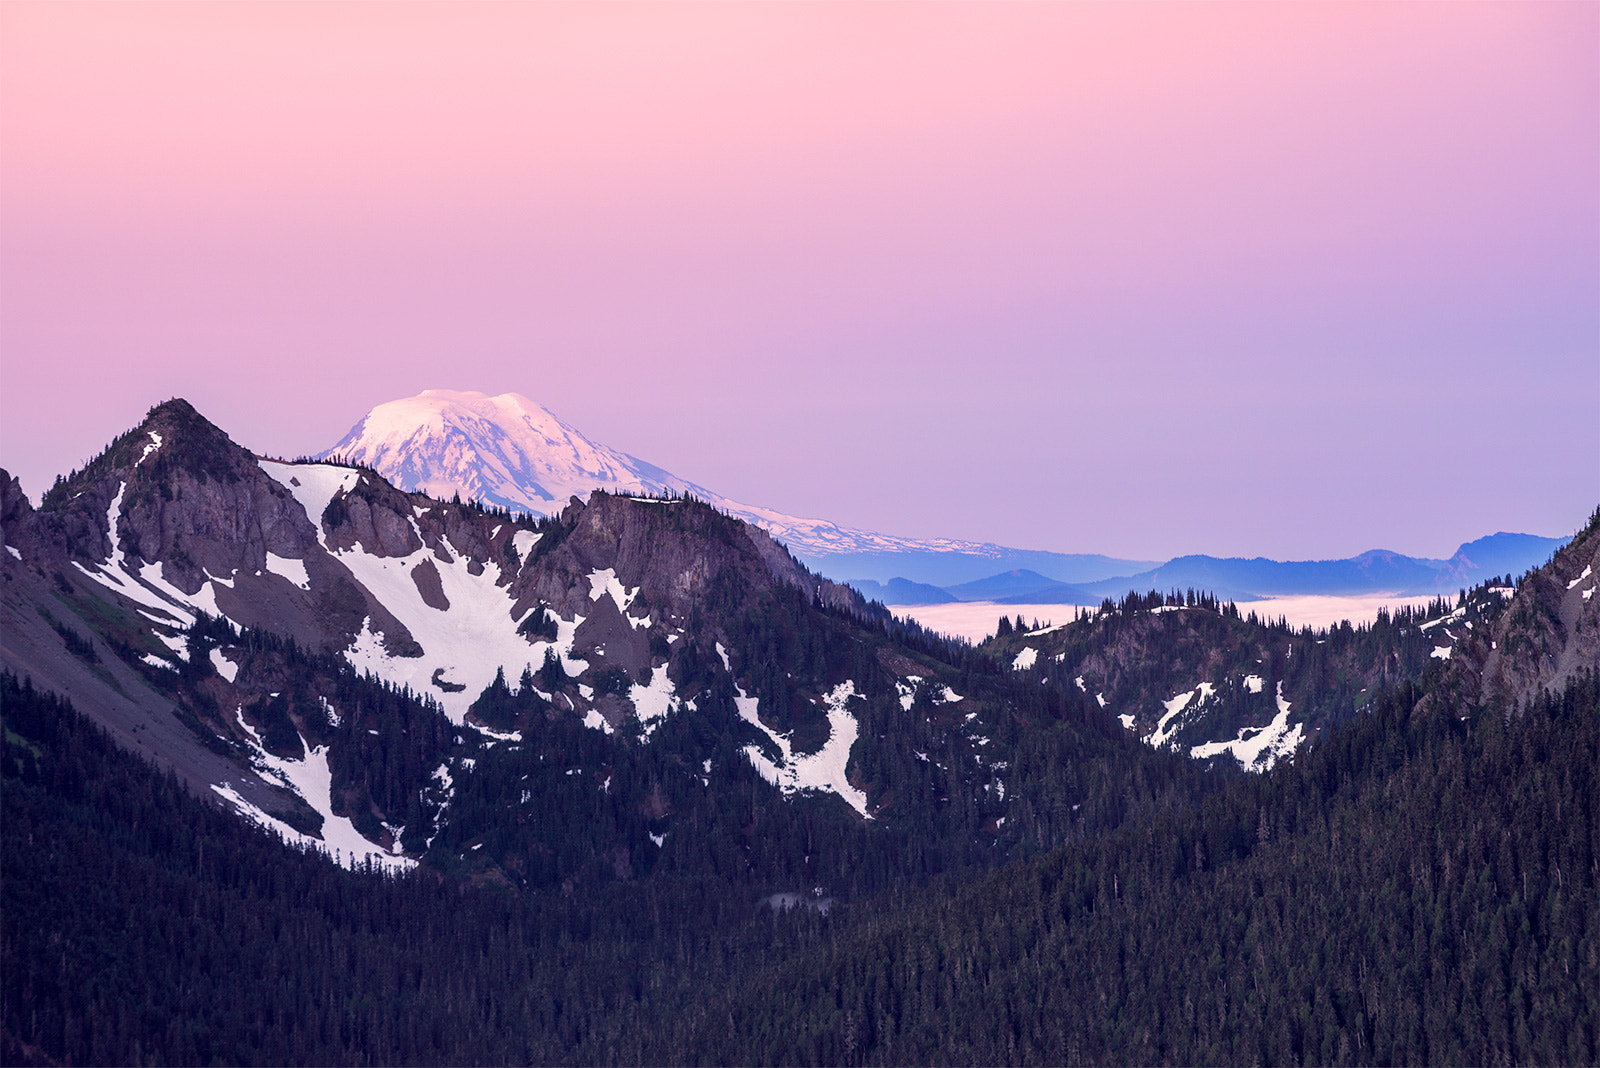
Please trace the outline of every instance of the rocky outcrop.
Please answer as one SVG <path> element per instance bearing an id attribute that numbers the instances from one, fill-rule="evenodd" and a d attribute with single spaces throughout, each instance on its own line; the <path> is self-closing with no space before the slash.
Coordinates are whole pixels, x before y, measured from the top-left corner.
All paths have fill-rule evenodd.
<path id="1" fill-rule="evenodd" d="M 210 578 L 264 571 L 268 553 L 298 560 L 316 545 L 315 534 L 291 495 L 262 473 L 253 456 L 179 399 L 154 407 L 140 426 L 116 439 L 105 452 L 46 493 L 37 514 L 37 534 L 46 552 L 60 561 L 103 562 L 119 551 L 133 565 L 160 563 L 164 580 L 191 595 Z"/>
<path id="2" fill-rule="evenodd" d="M 22 542 L 32 542 L 34 511 L 18 480 L 0 467 L 0 545 L 21 552 Z"/>
<path id="3" fill-rule="evenodd" d="M 684 621 L 697 608 L 736 609 L 775 585 L 793 586 L 812 596 L 822 593 L 835 606 L 865 608 L 859 593 L 813 576 L 763 531 L 690 498 L 641 500 L 595 492 L 586 505 L 574 498 L 532 552 L 534 566 L 526 567 L 514 586 L 520 612 L 538 602 L 549 605 L 562 615 L 585 614 L 591 601 L 588 575 L 610 569 L 626 587 L 639 589 L 636 616 L 650 610 L 666 620 Z"/>
<path id="4" fill-rule="evenodd" d="M 767 591 L 789 586 L 832 607 L 866 612 L 857 592 L 812 575 L 766 533 L 693 498 L 635 498 L 596 492 L 587 504 L 574 497 L 561 515 L 536 525 L 484 507 L 403 492 L 367 468 L 260 461 L 180 399 L 162 403 L 85 467 L 54 486 L 36 513 L 11 479 L 0 502 L 7 544 L 23 544 L 43 575 L 52 569 L 155 608 L 176 589 L 192 605 L 288 636 L 307 647 L 353 652 L 368 633 L 389 657 L 416 658 L 429 652 L 407 626 L 434 627 L 434 614 L 458 610 L 452 596 L 467 596 L 473 612 L 504 612 L 506 630 L 538 615 L 578 625 L 561 639 L 566 654 L 591 663 L 594 673 L 617 668 L 642 685 L 670 658 L 666 634 L 689 636 L 704 658 L 728 635 L 720 622 L 749 611 Z M 418 684 L 455 694 L 457 653 L 427 667 Z M 504 589 L 503 608 L 461 587 L 462 571 Z M 555 623 L 521 629 L 529 662 L 539 660 L 536 643 L 555 641 Z M 427 610 L 401 612 L 395 584 Z M 498 648 L 514 673 L 518 649 Z"/>
<path id="5" fill-rule="evenodd" d="M 1600 534 L 1599 511 L 1586 527 L 1545 566 L 1528 573 L 1517 587 L 1507 606 L 1485 633 L 1477 634 L 1459 646 L 1447 692 L 1483 707 L 1510 708 L 1547 690 L 1558 691 L 1579 671 L 1600 668 Z"/>

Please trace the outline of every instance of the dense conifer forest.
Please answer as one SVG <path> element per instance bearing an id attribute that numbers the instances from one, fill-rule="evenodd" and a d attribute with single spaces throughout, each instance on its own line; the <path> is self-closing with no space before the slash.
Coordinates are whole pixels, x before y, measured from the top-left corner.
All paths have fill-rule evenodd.
<path id="1" fill-rule="evenodd" d="M 834 907 L 774 911 L 713 859 L 641 879 L 586 883 L 581 893 L 533 893 L 427 865 L 403 876 L 344 870 L 196 799 L 106 738 L 58 699 L 4 677 L 3 1054 L 6 1063 L 1594 1063 L 1600 981 L 1600 836 L 1594 778 L 1600 763 L 1600 680 L 1592 673 L 1523 707 L 1461 720 L 1448 712 L 1420 712 L 1414 687 L 1387 690 L 1370 710 L 1270 773 L 1197 790 L 1192 803 L 1143 806 L 1118 827 L 992 871 L 955 872 L 876 887 Z"/>
<path id="2" fill-rule="evenodd" d="M 1447 715 L 1413 714 L 1416 692 L 1404 686 L 1298 760 L 1182 809 L 895 909 L 775 970 L 764 985 L 743 992 L 727 1060 L 812 1063 L 1594 1063 L 1600 978 L 1596 771 L 1600 766 L 1600 680 L 1591 674 L 1523 709 L 1466 723 Z"/>

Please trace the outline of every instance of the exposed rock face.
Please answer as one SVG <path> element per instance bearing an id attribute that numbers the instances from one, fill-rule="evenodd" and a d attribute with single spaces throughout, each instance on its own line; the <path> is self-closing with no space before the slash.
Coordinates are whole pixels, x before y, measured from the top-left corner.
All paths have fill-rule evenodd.
<path id="1" fill-rule="evenodd" d="M 564 613 L 582 611 L 589 594 L 586 577 L 594 571 L 612 570 L 627 586 L 640 589 L 640 601 L 669 618 L 681 619 L 708 597 L 741 597 L 778 584 L 795 586 L 810 596 L 823 586 L 843 592 L 842 604 L 862 604 L 860 596 L 810 574 L 764 532 L 692 500 L 643 501 L 597 493 L 587 503 L 572 502 L 533 553 L 538 566 L 525 569 L 514 587 L 521 603 L 530 595 Z"/>
<path id="2" fill-rule="evenodd" d="M 751 730 L 733 709 L 730 658 L 745 660 L 732 636 L 764 598 L 787 586 L 836 606 L 868 611 L 857 594 L 811 575 L 766 534 L 693 499 L 634 499 L 597 493 L 548 521 L 515 520 L 505 512 L 403 492 L 367 468 L 258 459 L 180 400 L 161 404 L 81 470 L 57 482 L 35 510 L 15 480 L 0 472 L 4 664 L 71 698 L 136 748 L 152 721 L 161 723 L 162 750 L 190 783 L 280 816 L 310 834 L 327 820 L 354 819 L 367 843 L 391 850 L 406 819 L 417 822 L 408 849 L 426 848 L 428 822 L 448 800 L 448 780 L 419 764 L 408 787 L 389 790 L 360 770 L 373 754 L 353 755 L 383 729 L 416 760 L 474 745 L 469 724 L 501 738 L 532 716 L 574 716 L 587 728 L 640 738 L 698 698 L 726 716 L 734 729 Z M 351 723 L 372 713 L 373 699 L 336 710 L 323 700 L 343 670 L 433 703 L 415 705 L 438 722 L 401 744 L 402 723 Z M 337 751 L 327 798 L 238 763 L 243 755 L 293 768 L 327 758 Z M 202 613 L 291 639 L 301 652 L 202 618 Z M 428 812 L 405 815 L 424 794 Z M 514 706 L 505 680 L 519 680 Z M 323 674 L 307 683 L 312 659 Z"/>
<path id="3" fill-rule="evenodd" d="M 1537 695 L 1541 690 L 1558 690 L 1579 670 L 1600 665 L 1600 541 L 1600 513 L 1543 568 L 1529 572 L 1491 627 L 1459 645 L 1452 692 L 1486 707 L 1510 707 Z"/>
<path id="4" fill-rule="evenodd" d="M 263 570 L 267 553 L 298 559 L 315 541 L 313 532 L 290 496 L 262 474 L 253 457 L 181 400 L 173 400 L 155 408 L 138 428 L 118 438 L 104 454 L 46 494 L 38 515 L 53 548 L 71 558 L 98 563 L 120 550 L 133 563 L 162 563 L 165 580 L 189 593 L 197 592 L 207 577 Z M 115 546 L 109 511 L 118 503 Z"/>
<path id="5" fill-rule="evenodd" d="M 586 505 L 576 498 L 540 531 L 505 514 L 400 491 L 368 469 L 260 461 L 179 399 L 155 407 L 140 426 L 116 439 L 105 453 L 52 489 L 36 512 L 9 478 L 0 501 L 6 544 L 19 545 L 35 567 L 88 577 L 157 611 L 176 589 L 187 606 L 197 605 L 241 623 L 282 633 L 311 648 L 353 651 L 368 632 L 388 658 L 420 658 L 439 651 L 407 627 L 433 625 L 453 612 L 499 613 L 505 631 L 536 610 L 577 626 L 563 641 L 563 654 L 602 670 L 615 667 L 642 685 L 668 657 L 659 642 L 653 653 L 647 618 L 682 632 L 698 611 L 702 653 L 724 635 L 706 619 L 746 609 L 766 590 L 789 585 L 832 606 L 866 610 L 858 593 L 811 575 L 766 533 L 692 499 L 644 500 L 595 493 Z M 521 658 L 538 667 L 538 643 L 554 640 L 554 623 L 544 636 L 525 629 L 515 646 L 482 654 L 501 657 L 514 675 Z M 429 663 L 416 685 L 446 695 L 461 693 L 461 663 Z M 428 612 L 408 616 L 395 604 L 396 582 Z M 604 693 L 604 716 L 610 723 L 627 704 L 625 697 Z M 472 609 L 455 603 L 468 579 L 480 580 Z M 485 585 L 501 589 L 503 601 L 481 599 Z"/>
<path id="6" fill-rule="evenodd" d="M 185 401 L 175 400 L 156 407 L 139 427 L 118 438 L 105 453 L 47 493 L 32 525 L 39 547 L 54 563 L 99 563 L 119 552 L 133 565 L 161 563 L 162 578 L 187 593 L 197 593 L 208 577 L 263 571 L 268 553 L 297 560 L 316 544 L 313 530 L 291 496 L 262 474 L 253 456 L 196 413 Z M 8 529 L 24 524 L 13 508 L 6 518 Z"/>
<path id="7" fill-rule="evenodd" d="M 406 557 L 422 546 L 422 540 L 416 530 L 401 517 L 411 512 L 410 502 L 395 490 L 392 497 L 364 479 L 356 491 L 337 495 L 321 519 L 331 549 L 341 551 L 360 550 L 379 557 Z"/>
<path id="8" fill-rule="evenodd" d="M 18 480 L 3 469 L 0 469 L 0 544 L 22 551 L 16 540 L 23 537 L 31 542 L 34 531 L 34 511 Z"/>
<path id="9" fill-rule="evenodd" d="M 437 567 L 430 561 L 425 561 L 411 570 L 411 577 L 424 601 L 428 606 L 441 611 L 449 611 L 450 603 L 442 588 L 442 581 Z"/>

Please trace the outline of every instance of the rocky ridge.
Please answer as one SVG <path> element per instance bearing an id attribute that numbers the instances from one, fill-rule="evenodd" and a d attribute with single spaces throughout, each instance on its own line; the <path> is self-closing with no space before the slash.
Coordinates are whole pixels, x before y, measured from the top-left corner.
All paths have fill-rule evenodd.
<path id="1" fill-rule="evenodd" d="M 386 860 L 425 852 L 457 782 L 475 766 L 474 747 L 507 742 L 546 720 L 566 720 L 632 745 L 684 716 L 700 717 L 748 750 L 741 759 L 786 795 L 837 793 L 862 815 L 891 804 L 894 791 L 881 783 L 871 806 L 856 760 L 857 718 L 871 707 L 910 709 L 915 684 L 951 670 L 914 654 L 859 655 L 844 634 L 854 625 L 886 628 L 889 618 L 853 591 L 808 572 L 766 533 L 693 498 L 594 494 L 543 520 L 402 491 L 365 467 L 256 458 L 180 400 L 163 403 L 86 467 L 57 482 L 36 511 L 9 476 L 0 491 L 6 599 L 5 666 L 75 700 L 131 744 L 160 719 L 163 755 L 178 753 L 185 779 L 297 834 L 343 833 L 347 851 Z M 414 785 L 374 781 L 368 763 L 392 742 L 409 750 L 396 772 Z M 960 720 L 936 712 L 950 688 L 941 684 L 921 706 L 948 731 L 981 730 L 976 710 Z"/>
<path id="2" fill-rule="evenodd" d="M 1440 690 L 1474 707 L 1504 709 L 1524 703 L 1545 691 L 1558 692 L 1578 673 L 1600 665 L 1600 564 L 1600 514 L 1598 510 L 1581 532 L 1556 553 L 1549 564 L 1526 574 L 1502 611 L 1489 624 L 1472 628 L 1455 646 L 1450 661 L 1452 673 L 1448 688 Z"/>

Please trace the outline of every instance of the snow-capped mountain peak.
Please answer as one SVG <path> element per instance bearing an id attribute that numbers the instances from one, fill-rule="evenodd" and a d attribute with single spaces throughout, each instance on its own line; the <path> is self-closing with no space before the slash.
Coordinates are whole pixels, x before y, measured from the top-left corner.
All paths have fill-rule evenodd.
<path id="1" fill-rule="evenodd" d="M 371 467 L 401 487 L 447 499 L 453 494 L 542 516 L 559 511 L 574 494 L 584 500 L 596 488 L 621 493 L 690 493 L 707 497 L 715 496 L 646 462 L 594 442 L 535 402 L 514 392 L 490 396 L 478 391 L 431 390 L 376 406 L 325 454 Z"/>
<path id="2" fill-rule="evenodd" d="M 918 541 L 841 526 L 828 520 L 798 517 L 732 500 L 635 457 L 597 443 L 532 400 L 513 392 L 492 396 L 479 392 L 436 389 L 376 406 L 336 444 L 321 455 L 370 466 L 399 488 L 446 499 L 459 492 L 462 497 L 537 515 L 558 513 L 573 495 L 585 501 L 596 488 L 618 494 L 690 494 L 728 513 L 763 528 L 803 557 L 866 552 L 957 552 L 989 557 L 999 551 L 998 546 L 949 540 Z"/>

